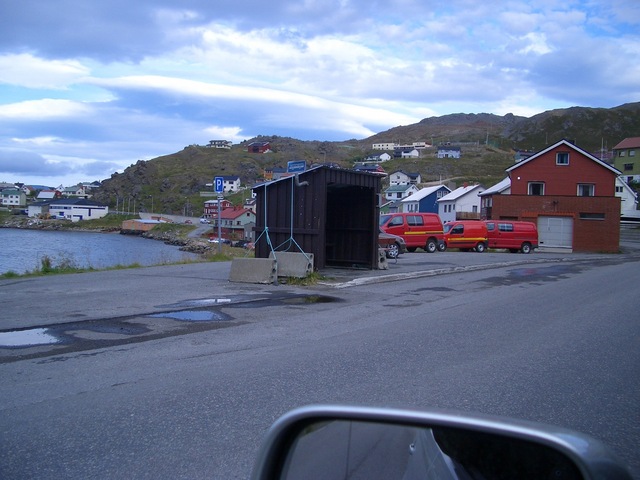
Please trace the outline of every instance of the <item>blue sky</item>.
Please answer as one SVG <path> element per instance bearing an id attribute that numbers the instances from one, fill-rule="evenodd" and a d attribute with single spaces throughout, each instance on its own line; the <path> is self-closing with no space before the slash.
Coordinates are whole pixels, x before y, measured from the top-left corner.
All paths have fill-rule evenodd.
<path id="1" fill-rule="evenodd" d="M 529 117 L 546 110 L 576 106 L 608 108 L 640 100 L 640 3 L 636 0 L 558 0 L 478 2 L 474 0 L 309 0 L 289 1 L 237 0 L 106 0 L 99 2 L 80 0 L 4 0 L 0 17 L 0 181 L 56 185 L 104 179 L 132 164 L 215 139 L 238 141 L 260 135 L 283 135 L 305 140 L 336 141 L 366 137 L 393 127 L 415 123 L 424 118 L 455 113 L 511 113 Z"/>

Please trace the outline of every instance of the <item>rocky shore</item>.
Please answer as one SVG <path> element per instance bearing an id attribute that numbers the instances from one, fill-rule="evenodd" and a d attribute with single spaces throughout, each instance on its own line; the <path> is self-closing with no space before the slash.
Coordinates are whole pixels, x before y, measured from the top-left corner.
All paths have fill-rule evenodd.
<path id="1" fill-rule="evenodd" d="M 71 227 L 69 221 L 48 219 L 48 220 L 30 218 L 22 216 L 12 216 L 3 223 L 0 224 L 0 228 L 10 228 L 40 230 L 85 232 L 104 233 L 124 233 L 120 227 L 96 227 L 92 228 L 82 227 L 75 224 Z M 216 247 L 202 239 L 198 238 L 185 238 L 170 232 L 157 233 L 150 231 L 148 232 L 137 232 L 136 234 L 148 239 L 161 241 L 169 245 L 178 246 L 181 251 L 203 255 L 207 255 L 215 253 Z"/>

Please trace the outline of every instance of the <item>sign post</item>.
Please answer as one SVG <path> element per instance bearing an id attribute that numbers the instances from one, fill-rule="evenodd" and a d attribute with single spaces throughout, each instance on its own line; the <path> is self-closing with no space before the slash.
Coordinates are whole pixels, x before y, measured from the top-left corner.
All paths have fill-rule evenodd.
<path id="1" fill-rule="evenodd" d="M 217 194 L 217 215 L 218 237 L 218 254 L 222 254 L 222 246 L 221 223 L 221 201 L 223 198 L 222 194 L 224 189 L 223 177 L 215 177 L 214 182 L 215 190 Z"/>

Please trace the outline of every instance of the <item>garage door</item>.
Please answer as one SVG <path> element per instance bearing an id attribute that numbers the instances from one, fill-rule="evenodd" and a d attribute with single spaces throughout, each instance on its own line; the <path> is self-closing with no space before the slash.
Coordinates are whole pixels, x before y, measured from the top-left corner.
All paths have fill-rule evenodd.
<path id="1" fill-rule="evenodd" d="M 573 218 L 569 217 L 546 217 L 542 216 L 538 218 L 539 245 L 542 247 L 566 248 L 572 249 L 573 231 Z"/>

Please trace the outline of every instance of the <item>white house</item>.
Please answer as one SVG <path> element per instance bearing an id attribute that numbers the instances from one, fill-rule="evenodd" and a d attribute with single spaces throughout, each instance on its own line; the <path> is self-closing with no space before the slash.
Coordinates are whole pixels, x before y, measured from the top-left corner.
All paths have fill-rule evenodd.
<path id="1" fill-rule="evenodd" d="M 415 185 L 409 184 L 405 184 L 403 185 L 395 185 L 391 186 L 385 190 L 385 198 L 388 200 L 401 200 L 418 191 L 418 189 Z"/>
<path id="2" fill-rule="evenodd" d="M 474 185 L 466 185 L 456 189 L 438 200 L 438 212 L 443 223 L 449 222 L 461 219 L 480 219 L 481 197 L 478 195 L 484 191 L 483 185 L 476 184 Z"/>
<path id="3" fill-rule="evenodd" d="M 390 176 L 390 185 L 396 185 L 417 184 L 421 183 L 421 177 L 419 173 L 408 173 L 400 170 L 393 172 Z"/>
<path id="4" fill-rule="evenodd" d="M 375 154 L 367 156 L 364 160 L 364 162 L 373 162 L 378 163 L 387 161 L 391 159 L 392 157 L 387 152 L 377 155 Z"/>
<path id="5" fill-rule="evenodd" d="M 108 206 L 91 200 L 79 198 L 63 199 L 55 200 L 49 203 L 49 214 L 57 218 L 70 220 L 76 222 L 82 220 L 90 220 L 105 217 L 108 213 Z"/>
<path id="6" fill-rule="evenodd" d="M 437 148 L 437 158 L 460 158 L 461 154 L 461 148 L 459 147 L 448 145 L 439 145 Z"/>
<path id="7" fill-rule="evenodd" d="M 372 149 L 375 150 L 393 150 L 396 144 L 395 142 L 388 142 L 384 143 L 376 143 L 372 144 Z"/>
<path id="8" fill-rule="evenodd" d="M 26 196 L 25 192 L 20 189 L 16 188 L 6 188 L 1 191 L 2 202 L 2 206 L 11 208 L 14 207 L 22 207 L 26 206 Z"/>
<path id="9" fill-rule="evenodd" d="M 615 190 L 615 196 L 622 198 L 621 199 L 621 215 L 622 219 L 626 219 L 630 218 L 635 220 L 640 219 L 640 211 L 637 210 L 638 200 L 636 192 L 629 187 L 623 176 L 616 177 Z"/>
<path id="10" fill-rule="evenodd" d="M 239 191 L 241 186 L 240 180 L 240 176 L 223 176 L 223 191 L 225 192 L 234 193 Z"/>

